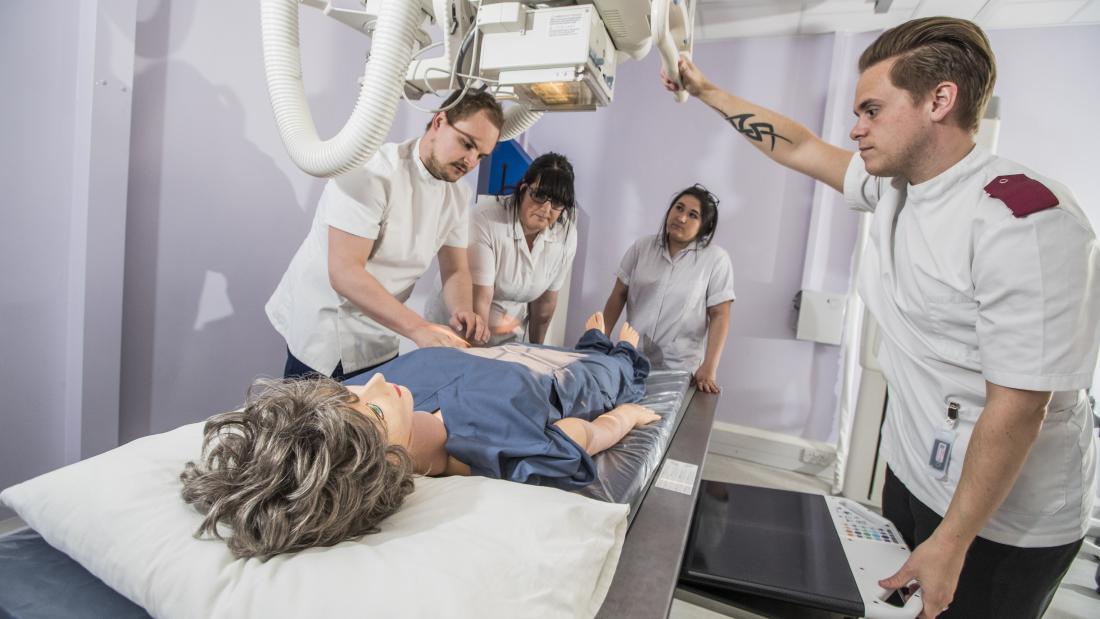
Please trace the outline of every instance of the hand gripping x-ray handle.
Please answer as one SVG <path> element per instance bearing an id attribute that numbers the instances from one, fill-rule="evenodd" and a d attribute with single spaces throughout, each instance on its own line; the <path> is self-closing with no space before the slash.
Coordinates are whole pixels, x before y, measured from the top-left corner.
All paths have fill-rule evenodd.
<path id="1" fill-rule="evenodd" d="M 860 585 L 861 595 L 867 592 L 864 587 L 871 585 L 874 590 L 870 595 L 876 598 L 878 602 L 864 594 L 865 616 L 869 619 L 913 619 L 920 615 L 923 609 L 922 594 L 918 591 L 911 595 L 904 605 L 899 607 L 885 602 L 895 591 L 885 589 L 872 582 L 875 578 L 863 571 L 859 574 L 852 573 Z M 838 497 L 830 497 L 827 502 L 841 505 L 873 525 L 878 526 L 893 527 L 892 523 L 887 519 L 867 509 L 858 502 Z M 844 552 L 849 553 L 847 547 Z M 854 558 L 849 556 L 850 561 Z"/>
<path id="2" fill-rule="evenodd" d="M 879 607 L 875 607 L 873 614 L 869 612 L 867 617 L 874 617 L 874 619 L 914 619 L 920 615 L 923 609 L 923 602 L 922 598 L 918 592 L 911 595 L 904 605 L 900 607 L 884 604 Z M 880 599 L 885 600 L 894 592 L 883 589 Z"/>
<path id="3" fill-rule="evenodd" d="M 687 101 L 688 93 L 683 89 L 678 64 L 681 50 L 691 54 L 692 48 L 692 39 L 689 33 L 693 17 L 690 13 L 687 0 L 654 0 L 652 7 L 652 34 L 660 55 L 664 71 L 671 81 L 682 88 L 672 94 L 678 103 Z"/>

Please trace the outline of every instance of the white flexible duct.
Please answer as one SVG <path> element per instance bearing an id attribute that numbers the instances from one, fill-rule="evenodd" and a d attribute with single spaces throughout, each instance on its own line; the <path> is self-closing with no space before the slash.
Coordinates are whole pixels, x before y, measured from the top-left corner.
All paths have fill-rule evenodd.
<path id="1" fill-rule="evenodd" d="M 543 114 L 541 111 L 533 111 L 525 104 L 518 104 L 511 106 L 505 110 L 504 117 L 505 122 L 501 132 L 500 141 L 505 141 L 513 139 L 521 134 L 528 129 L 540 119 Z"/>
<path id="2" fill-rule="evenodd" d="M 413 50 L 414 34 L 423 15 L 419 3 L 406 0 L 388 0 L 383 2 L 373 37 L 370 60 L 367 64 L 359 97 L 350 118 L 338 134 L 329 140 L 321 141 L 310 113 L 304 91 L 299 50 L 298 0 L 261 0 L 264 61 L 269 93 L 280 134 L 290 157 L 303 170 L 312 175 L 326 177 L 339 175 L 365 163 L 381 145 L 392 123 Z"/>
<path id="3" fill-rule="evenodd" d="M 670 0 L 655 0 L 652 5 L 652 36 L 662 61 L 665 72 L 674 83 L 682 86 L 678 65 L 680 55 L 680 51 L 670 31 L 671 27 L 671 11 L 678 10 L 682 12 L 683 8 L 677 3 L 675 10 L 670 4 Z M 688 99 L 688 93 L 682 89 L 672 94 L 676 101 L 682 103 Z"/>
<path id="4" fill-rule="evenodd" d="M 448 66 L 454 64 L 454 57 L 452 54 L 452 40 L 451 29 L 452 25 L 450 7 L 450 0 L 433 0 L 433 8 L 437 24 L 442 31 L 443 57 L 447 59 Z"/>

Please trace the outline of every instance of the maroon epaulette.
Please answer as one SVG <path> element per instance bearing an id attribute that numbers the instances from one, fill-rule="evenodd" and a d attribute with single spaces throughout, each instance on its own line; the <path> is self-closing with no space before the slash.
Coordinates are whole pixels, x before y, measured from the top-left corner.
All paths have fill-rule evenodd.
<path id="1" fill-rule="evenodd" d="M 1059 202 L 1056 196 L 1042 183 L 1023 174 L 997 176 L 983 188 L 988 195 L 1004 202 L 1016 218 L 1022 218 L 1039 211 L 1057 206 Z"/>

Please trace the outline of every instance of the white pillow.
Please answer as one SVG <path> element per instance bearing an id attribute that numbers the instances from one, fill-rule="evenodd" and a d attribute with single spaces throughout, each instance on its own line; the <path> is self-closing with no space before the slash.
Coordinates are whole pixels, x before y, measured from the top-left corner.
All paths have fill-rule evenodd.
<path id="1" fill-rule="evenodd" d="M 59 469 L 3 491 L 0 499 L 50 543 L 156 617 L 461 617 L 562 617 L 593 616 L 601 605 L 613 576 L 627 526 L 627 506 L 599 502 L 559 490 L 475 477 L 421 478 L 401 509 L 381 524 L 381 532 L 330 547 L 277 556 L 267 561 L 234 559 L 222 541 L 192 538 L 202 516 L 180 499 L 178 477 L 186 461 L 199 458 L 203 424 L 197 423 L 160 435 L 143 438 L 96 457 Z"/>

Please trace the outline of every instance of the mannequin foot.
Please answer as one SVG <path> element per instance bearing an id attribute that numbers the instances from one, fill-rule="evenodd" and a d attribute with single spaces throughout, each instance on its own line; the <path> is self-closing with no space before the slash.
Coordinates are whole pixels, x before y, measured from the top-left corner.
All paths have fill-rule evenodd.
<path id="1" fill-rule="evenodd" d="M 585 330 L 597 329 L 602 332 L 605 332 L 605 326 L 604 317 L 602 312 L 596 312 L 587 319 L 585 326 Z"/>
<path id="2" fill-rule="evenodd" d="M 619 331 L 618 337 L 618 341 L 622 342 L 624 341 L 629 343 L 636 348 L 640 339 L 639 333 L 627 322 L 624 322 Z"/>

